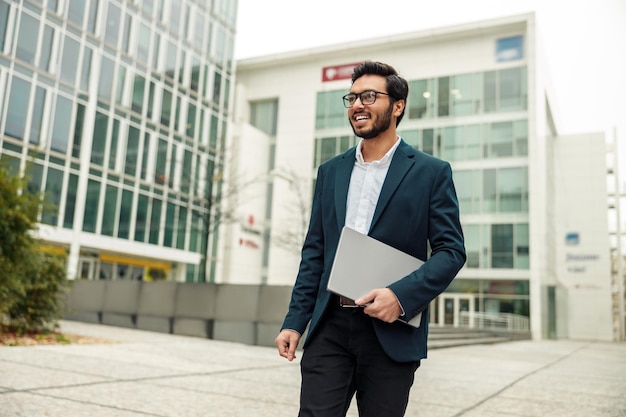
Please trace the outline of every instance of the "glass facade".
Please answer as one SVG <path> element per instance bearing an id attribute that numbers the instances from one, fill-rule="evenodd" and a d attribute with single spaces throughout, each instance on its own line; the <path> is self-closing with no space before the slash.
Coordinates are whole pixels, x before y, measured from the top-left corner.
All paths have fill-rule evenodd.
<path id="1" fill-rule="evenodd" d="M 221 157 L 230 109 L 229 95 L 233 78 L 233 53 L 236 1 L 149 0 L 134 2 L 110 0 L 14 1 L 0 0 L 0 158 L 16 158 L 24 168 L 30 159 L 29 169 L 40 173 L 39 190 L 47 193 L 55 208 L 42 214 L 41 222 L 52 226 L 205 255 L 213 187 L 214 169 Z M 119 274 L 106 273 L 107 268 L 129 268 L 132 261 L 117 259 L 107 267 L 101 259 L 104 248 L 81 248 L 81 259 L 88 263 L 95 256 L 96 268 L 88 268 L 90 277 L 139 277 L 139 273 Z M 204 281 L 203 270 L 195 266 L 187 276 L 189 281 Z M 146 252 L 145 279 L 149 266 L 149 248 Z"/>
<path id="2" fill-rule="evenodd" d="M 409 80 L 409 95 L 404 118 L 398 132 L 406 142 L 414 147 L 451 163 L 460 207 L 468 258 L 465 268 L 473 278 L 456 279 L 447 291 L 474 298 L 473 307 L 476 311 L 529 315 L 529 279 L 505 279 L 507 270 L 518 276 L 529 269 L 529 182 L 528 159 L 527 70 L 525 66 L 509 68 L 475 73 L 447 75 L 425 79 Z M 359 140 L 352 135 L 341 99 L 346 90 L 334 90 L 317 92 L 316 135 L 314 157 L 314 167 L 355 145 Z M 480 277 L 483 270 L 498 271 L 504 278 L 495 280 Z M 434 303 L 431 319 L 438 323 L 438 305 Z M 444 294 L 439 301 L 444 304 L 449 301 Z M 351 132 L 342 135 L 338 131 Z"/>

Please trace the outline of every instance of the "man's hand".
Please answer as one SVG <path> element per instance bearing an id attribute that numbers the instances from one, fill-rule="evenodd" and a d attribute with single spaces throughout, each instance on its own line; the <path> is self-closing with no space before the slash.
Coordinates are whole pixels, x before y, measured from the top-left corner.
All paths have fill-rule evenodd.
<path id="1" fill-rule="evenodd" d="M 275 343 L 278 349 L 279 355 L 285 358 L 289 361 L 293 361 L 296 357 L 295 352 L 299 342 L 301 335 L 297 332 L 293 330 L 283 329 L 279 334 L 275 340 Z"/>
<path id="2" fill-rule="evenodd" d="M 371 291 L 366 295 L 354 301 L 356 305 L 366 306 L 364 312 L 370 316 L 381 320 L 388 323 L 392 323 L 403 313 L 395 293 L 387 287 L 382 289 L 375 289 Z"/>

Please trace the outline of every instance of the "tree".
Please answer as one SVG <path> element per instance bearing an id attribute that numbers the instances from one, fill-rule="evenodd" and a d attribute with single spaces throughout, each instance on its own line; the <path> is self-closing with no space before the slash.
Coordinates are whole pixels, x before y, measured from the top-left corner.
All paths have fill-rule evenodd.
<path id="1" fill-rule="evenodd" d="M 311 209 L 306 184 L 310 179 L 298 174 L 295 170 L 290 167 L 284 167 L 273 172 L 273 176 L 282 179 L 287 182 L 291 194 L 291 198 L 287 198 L 281 202 L 287 208 L 285 217 L 282 217 L 277 229 L 272 231 L 273 241 L 277 246 L 290 252 L 296 254 L 300 253 L 307 232 L 310 210 Z"/>
<path id="2" fill-rule="evenodd" d="M 25 332 L 36 332 L 57 327 L 57 321 L 61 314 L 60 290 L 67 284 L 63 259 L 43 253 L 39 241 L 33 237 L 32 232 L 36 230 L 39 212 L 45 201 L 40 193 L 31 193 L 27 186 L 27 178 L 14 175 L 2 164 L 0 166 L 0 318 L 2 326 L 12 331 Z"/>

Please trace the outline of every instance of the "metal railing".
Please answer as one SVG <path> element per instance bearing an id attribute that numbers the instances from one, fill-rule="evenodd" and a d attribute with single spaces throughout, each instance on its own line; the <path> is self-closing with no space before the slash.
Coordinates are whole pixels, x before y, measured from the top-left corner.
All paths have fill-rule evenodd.
<path id="1" fill-rule="evenodd" d="M 484 329 L 504 331 L 515 332 L 526 332 L 530 331 L 529 318 L 525 316 L 507 313 L 486 313 L 461 311 L 459 318 L 459 324 L 461 327 L 465 327 L 477 329 Z"/>

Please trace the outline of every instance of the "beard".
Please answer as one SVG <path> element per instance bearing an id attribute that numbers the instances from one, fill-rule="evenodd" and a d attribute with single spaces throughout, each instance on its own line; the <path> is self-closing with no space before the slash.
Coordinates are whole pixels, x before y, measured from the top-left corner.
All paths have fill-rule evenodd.
<path id="1" fill-rule="evenodd" d="M 374 125 L 368 130 L 363 128 L 359 133 L 353 124 L 351 118 L 349 121 L 354 132 L 355 136 L 365 139 L 370 139 L 374 138 L 378 136 L 389 128 L 391 124 L 393 110 L 393 106 L 390 102 L 390 104 L 386 111 L 381 115 L 374 120 Z"/>

